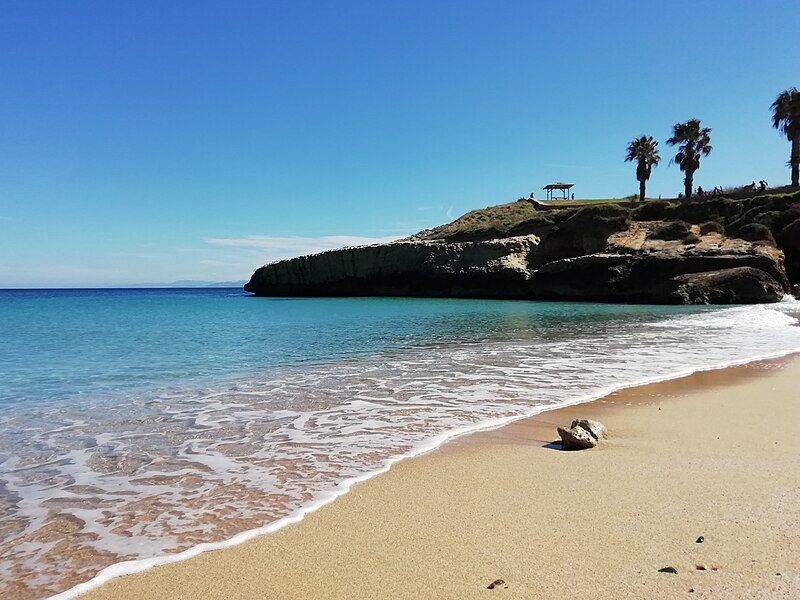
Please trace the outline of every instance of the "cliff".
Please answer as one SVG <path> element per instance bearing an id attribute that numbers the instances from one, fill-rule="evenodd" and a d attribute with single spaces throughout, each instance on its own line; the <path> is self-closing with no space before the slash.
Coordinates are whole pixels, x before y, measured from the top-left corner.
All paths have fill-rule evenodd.
<path id="1" fill-rule="evenodd" d="M 450 243 L 438 241 L 400 241 L 388 244 L 348 248 L 280 261 L 263 266 L 255 272 L 245 289 L 258 295 L 323 296 L 352 295 L 391 295 L 526 298 L 530 276 L 529 255 L 538 245 L 539 237 L 530 235 L 477 242 Z"/>
<path id="2" fill-rule="evenodd" d="M 800 193 L 778 197 L 688 204 L 648 203 L 640 206 L 611 203 L 552 209 L 522 201 L 475 211 L 453 222 L 394 243 L 341 249 L 275 262 L 258 268 L 244 288 L 259 296 L 330 296 L 379 295 L 578 300 L 683 304 L 777 302 L 791 286 L 784 262 L 790 257 L 788 274 L 800 272 L 800 249 L 792 232 L 800 227 Z"/>

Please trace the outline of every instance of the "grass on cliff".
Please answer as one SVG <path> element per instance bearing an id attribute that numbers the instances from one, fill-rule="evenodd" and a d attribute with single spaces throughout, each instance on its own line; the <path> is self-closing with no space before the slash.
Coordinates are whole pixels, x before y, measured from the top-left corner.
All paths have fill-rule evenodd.
<path id="1" fill-rule="evenodd" d="M 795 218 L 793 210 L 786 210 L 791 206 L 800 204 L 800 192 L 786 188 L 777 188 L 765 194 L 730 198 L 725 196 L 717 198 L 695 199 L 685 204 L 677 200 L 647 200 L 643 205 L 631 199 L 566 200 L 531 203 L 525 199 L 471 211 L 451 222 L 419 233 L 411 238 L 421 240 L 444 240 L 452 242 L 475 241 L 534 233 L 541 235 L 539 231 L 569 218 L 577 212 L 591 212 L 584 216 L 590 219 L 610 216 L 602 213 L 611 210 L 625 212 L 627 208 L 634 220 L 678 220 L 696 224 L 715 222 L 734 232 L 745 225 L 754 222 L 765 225 L 775 233 Z M 602 205 L 610 208 L 601 210 Z M 599 207 L 592 210 L 586 207 Z"/>
<path id="2" fill-rule="evenodd" d="M 605 199 L 601 200 L 564 200 L 544 203 L 550 210 L 537 209 L 530 201 L 522 200 L 471 211 L 451 222 L 416 234 L 413 239 L 428 240 L 471 241 L 507 237 L 517 234 L 513 231 L 523 224 L 534 226 L 537 222 L 546 223 L 557 213 L 563 213 L 567 211 L 557 209 L 573 209 L 591 205 L 612 204 L 628 205 L 630 201 L 626 199 Z"/>
<path id="3" fill-rule="evenodd" d="M 507 237 L 511 229 L 520 223 L 532 219 L 538 218 L 540 214 L 530 202 L 522 202 L 518 201 L 471 211 L 451 222 L 419 233 L 416 237 L 423 240 L 444 239 L 455 241 L 461 241 L 467 239 L 489 239 L 493 237 Z"/>

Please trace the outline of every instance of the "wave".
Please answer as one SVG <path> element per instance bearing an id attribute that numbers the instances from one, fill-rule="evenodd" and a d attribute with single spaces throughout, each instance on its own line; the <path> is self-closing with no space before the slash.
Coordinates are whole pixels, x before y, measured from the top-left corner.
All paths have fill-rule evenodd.
<path id="1" fill-rule="evenodd" d="M 348 492 L 354 485 L 388 472 L 395 463 L 433 451 L 445 443 L 465 435 L 496 429 L 520 420 L 533 417 L 545 412 L 569 406 L 593 401 L 622 390 L 686 377 L 701 372 L 729 368 L 763 360 L 777 359 L 800 351 L 796 350 L 763 355 L 754 358 L 684 371 L 673 375 L 645 380 L 626 386 L 610 388 L 593 396 L 533 410 L 528 413 L 482 423 L 474 427 L 466 427 L 448 432 L 433 439 L 426 445 L 420 446 L 405 454 L 387 459 L 381 467 L 370 472 L 341 482 L 329 493 L 315 502 L 302 507 L 288 516 L 264 526 L 244 531 L 226 540 L 218 542 L 202 543 L 180 553 L 117 563 L 105 568 L 90 580 L 50 597 L 49 600 L 70 600 L 97 588 L 113 579 L 142 572 L 154 567 L 181 562 L 206 552 L 221 550 L 239 545 L 257 537 L 278 531 L 289 525 L 301 522 L 306 516 L 327 505 Z"/>

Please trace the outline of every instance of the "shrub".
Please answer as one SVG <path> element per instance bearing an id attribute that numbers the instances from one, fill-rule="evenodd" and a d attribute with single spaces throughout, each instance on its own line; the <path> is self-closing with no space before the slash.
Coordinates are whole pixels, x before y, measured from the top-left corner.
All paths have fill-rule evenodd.
<path id="1" fill-rule="evenodd" d="M 700 225 L 700 234 L 705 235 L 711 233 L 717 233 L 723 235 L 725 234 L 725 228 L 723 224 L 717 221 L 709 221 Z"/>
<path id="2" fill-rule="evenodd" d="M 589 221 L 597 219 L 625 219 L 629 218 L 631 212 L 629 208 L 621 206 L 617 204 L 609 203 L 602 203 L 604 204 L 589 205 L 579 208 L 570 218 L 570 220 L 582 220 Z"/>
<path id="3" fill-rule="evenodd" d="M 627 229 L 631 220 L 631 209 L 614 204 L 599 204 L 582 207 L 562 222 L 564 227 L 573 230 L 576 228 L 589 227 L 608 232 L 607 236 L 614 232 Z"/>
<path id="4" fill-rule="evenodd" d="M 679 219 L 698 224 L 714 220 L 729 219 L 736 217 L 742 210 L 742 203 L 723 198 L 716 198 L 707 200 L 690 202 L 677 205 L 674 210 L 670 212 L 670 216 L 675 219 Z"/>
<path id="5" fill-rule="evenodd" d="M 546 216 L 541 214 L 537 214 L 532 218 L 526 220 L 510 228 L 507 233 L 510 237 L 533 234 L 541 236 L 551 229 L 553 225 L 553 221 Z"/>
<path id="6" fill-rule="evenodd" d="M 759 221 L 768 226 L 774 232 L 779 231 L 791 223 L 800 218 L 800 204 L 793 204 L 781 211 L 774 211 L 777 213 L 774 217 L 770 219 L 769 223 L 764 222 L 759 219 Z"/>
<path id="7" fill-rule="evenodd" d="M 657 226 L 649 233 L 648 237 L 652 239 L 667 240 L 685 240 L 692 235 L 689 224 L 684 221 L 670 221 Z"/>
<path id="8" fill-rule="evenodd" d="M 759 223 L 752 223 L 743 226 L 737 231 L 736 235 L 741 239 L 752 242 L 763 242 L 772 245 L 777 245 L 774 238 L 768 227 Z"/>
<path id="9" fill-rule="evenodd" d="M 664 220 L 674 206 L 671 202 L 655 200 L 657 201 L 648 201 L 634 210 L 633 215 L 634 219 L 642 221 Z"/>

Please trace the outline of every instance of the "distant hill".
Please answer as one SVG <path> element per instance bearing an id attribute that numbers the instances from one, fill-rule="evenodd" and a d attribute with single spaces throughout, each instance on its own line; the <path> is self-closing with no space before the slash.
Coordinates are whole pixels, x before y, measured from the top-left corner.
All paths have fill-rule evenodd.
<path id="1" fill-rule="evenodd" d="M 184 280 L 180 280 L 169 283 L 145 283 L 125 285 L 119 287 L 142 288 L 230 288 L 236 287 L 241 288 L 246 282 L 245 280 L 237 281 L 221 281 Z"/>

